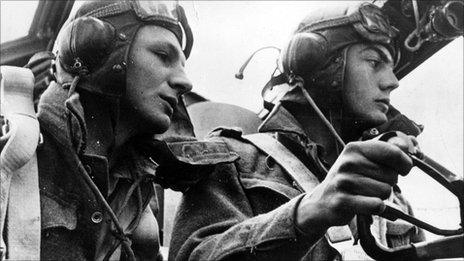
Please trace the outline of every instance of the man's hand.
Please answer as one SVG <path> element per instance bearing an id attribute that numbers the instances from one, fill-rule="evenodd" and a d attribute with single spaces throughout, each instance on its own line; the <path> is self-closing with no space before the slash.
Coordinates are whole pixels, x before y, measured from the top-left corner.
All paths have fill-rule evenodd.
<path id="1" fill-rule="evenodd" d="M 298 207 L 296 221 L 297 227 L 304 232 L 321 235 L 331 226 L 345 225 L 357 214 L 364 214 L 369 215 L 381 213 L 385 207 L 383 201 L 390 196 L 393 185 L 397 183 L 398 174 L 405 175 L 409 172 L 413 165 L 411 160 L 405 152 L 413 141 L 406 139 L 397 139 L 387 142 L 372 140 L 361 142 L 353 142 L 348 144 L 329 171 L 325 180 L 312 193 L 305 196 Z"/>

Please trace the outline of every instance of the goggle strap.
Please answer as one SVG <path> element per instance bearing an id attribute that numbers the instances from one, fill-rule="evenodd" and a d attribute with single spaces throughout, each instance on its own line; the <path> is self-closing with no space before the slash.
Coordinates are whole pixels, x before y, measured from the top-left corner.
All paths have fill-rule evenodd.
<path id="1" fill-rule="evenodd" d="M 177 8 L 178 16 L 178 20 L 173 19 L 162 15 L 153 15 L 156 19 L 156 20 L 165 22 L 179 26 L 183 32 L 181 33 L 187 37 L 183 37 L 182 42 L 184 42 L 185 40 L 184 52 L 187 58 L 188 57 L 192 48 L 193 40 L 193 34 L 189 25 L 187 21 L 184 9 L 179 5 Z M 123 1 L 109 4 L 96 9 L 86 13 L 81 16 L 99 18 L 111 16 L 116 15 L 132 10 L 135 12 L 135 7 L 131 5 L 131 1 Z M 184 46 L 184 43 L 180 44 Z"/>
<path id="2" fill-rule="evenodd" d="M 130 3 L 126 2 L 122 2 L 117 3 L 114 3 L 98 8 L 87 13 L 82 16 L 88 16 L 98 18 L 110 16 L 119 14 L 132 10 Z"/>
<path id="3" fill-rule="evenodd" d="M 184 36 L 182 41 L 185 42 L 185 46 L 182 46 L 183 48 L 184 53 L 187 59 L 189 57 L 193 44 L 193 39 L 194 39 L 192 30 L 188 23 L 185 11 L 182 6 L 179 5 L 177 10 L 178 12 L 179 26 L 180 24 L 181 29 L 183 32 Z"/>
<path id="4" fill-rule="evenodd" d="M 358 22 L 362 22 L 362 16 L 358 13 L 356 13 L 349 16 L 333 18 L 332 19 L 324 20 L 305 26 L 297 31 L 301 32 L 309 30 L 312 31 L 322 30 L 324 29 L 352 24 Z"/>
<path id="5" fill-rule="evenodd" d="M 125 2 L 113 3 L 96 9 L 84 14 L 83 16 L 99 18 L 111 16 L 121 14 L 125 12 L 133 10 L 135 12 L 136 8 L 131 5 L 131 2 L 129 2 L 123 1 Z M 177 24 L 178 22 L 177 20 L 167 17 L 163 15 L 153 15 L 150 17 L 155 19 L 154 20 Z M 139 14 L 137 14 L 138 17 L 142 19 Z"/>

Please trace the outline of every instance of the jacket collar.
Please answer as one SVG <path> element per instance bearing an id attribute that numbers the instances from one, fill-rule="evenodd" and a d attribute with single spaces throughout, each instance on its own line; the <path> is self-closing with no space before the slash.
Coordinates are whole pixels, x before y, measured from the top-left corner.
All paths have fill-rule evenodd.
<path id="1" fill-rule="evenodd" d="M 38 116 L 42 130 L 44 130 L 61 146 L 71 147 L 79 154 L 85 150 L 86 136 L 87 136 L 85 120 L 84 119 L 84 110 L 79 99 L 79 95 L 76 91 L 68 97 L 68 90 L 61 85 L 53 81 L 42 95 L 38 108 Z"/>
<path id="2" fill-rule="evenodd" d="M 280 104 L 277 104 L 274 108 L 269 115 L 259 127 L 259 132 L 276 132 L 291 133 L 307 138 L 307 136 L 304 131 L 301 125 L 290 112 L 286 109 Z"/>
<path id="3" fill-rule="evenodd" d="M 154 176 L 157 164 L 138 154 L 130 143 L 126 144 L 126 153 L 120 157 L 131 160 L 121 160 L 121 163 L 112 170 L 112 175 L 108 178 L 108 162 L 106 157 L 85 153 L 85 148 L 87 133 L 84 117 L 84 110 L 79 98 L 79 94 L 75 92 L 68 97 L 68 91 L 62 85 L 52 82 L 42 96 L 39 104 L 38 115 L 42 131 L 46 131 L 48 135 L 61 147 L 69 148 L 77 154 L 78 154 L 83 163 L 92 167 L 97 172 L 103 175 L 96 177 L 96 182 L 101 191 L 105 194 L 112 191 L 116 184 L 116 180 L 120 178 L 135 180 L 139 178 Z"/>

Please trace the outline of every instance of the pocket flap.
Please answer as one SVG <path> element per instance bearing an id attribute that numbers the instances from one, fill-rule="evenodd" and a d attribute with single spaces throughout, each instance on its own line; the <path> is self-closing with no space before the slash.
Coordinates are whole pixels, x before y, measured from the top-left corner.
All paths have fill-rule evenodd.
<path id="1" fill-rule="evenodd" d="M 68 202 L 50 195 L 41 194 L 41 221 L 42 229 L 52 228 L 59 227 L 64 227 L 70 230 L 75 230 L 77 223 L 77 208 L 76 204 Z"/>
<path id="2" fill-rule="evenodd" d="M 295 188 L 292 187 L 278 182 L 268 180 L 264 180 L 255 178 L 242 178 L 241 181 L 244 188 L 248 190 L 257 189 L 264 189 L 272 191 L 275 193 L 279 194 L 289 199 L 291 199 L 301 194 L 301 192 Z"/>
<path id="3" fill-rule="evenodd" d="M 186 141 L 182 142 L 177 142 L 169 143 L 168 146 L 173 155 L 181 162 L 193 165 L 215 165 L 221 163 L 230 163 L 235 161 L 238 159 L 238 155 L 234 152 L 230 151 L 225 143 L 220 142 L 200 141 Z"/>

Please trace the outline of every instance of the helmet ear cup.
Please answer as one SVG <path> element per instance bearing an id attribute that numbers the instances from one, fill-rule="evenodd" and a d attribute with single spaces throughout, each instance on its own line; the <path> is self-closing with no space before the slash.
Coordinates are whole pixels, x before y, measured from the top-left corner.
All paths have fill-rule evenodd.
<path id="1" fill-rule="evenodd" d="M 306 32 L 298 33 L 293 36 L 286 47 L 282 52 L 282 65 L 285 73 L 297 75 L 303 77 L 304 79 L 316 70 L 326 64 L 327 60 L 327 43 L 325 38 L 319 34 Z"/>
<path id="2" fill-rule="evenodd" d="M 88 74 L 93 72 L 99 66 L 103 64 L 111 52 L 116 34 L 114 27 L 108 23 L 92 17 L 80 17 L 66 25 L 60 32 L 58 37 L 56 47 L 57 45 L 58 58 L 61 64 L 66 71 L 72 74 Z"/>

